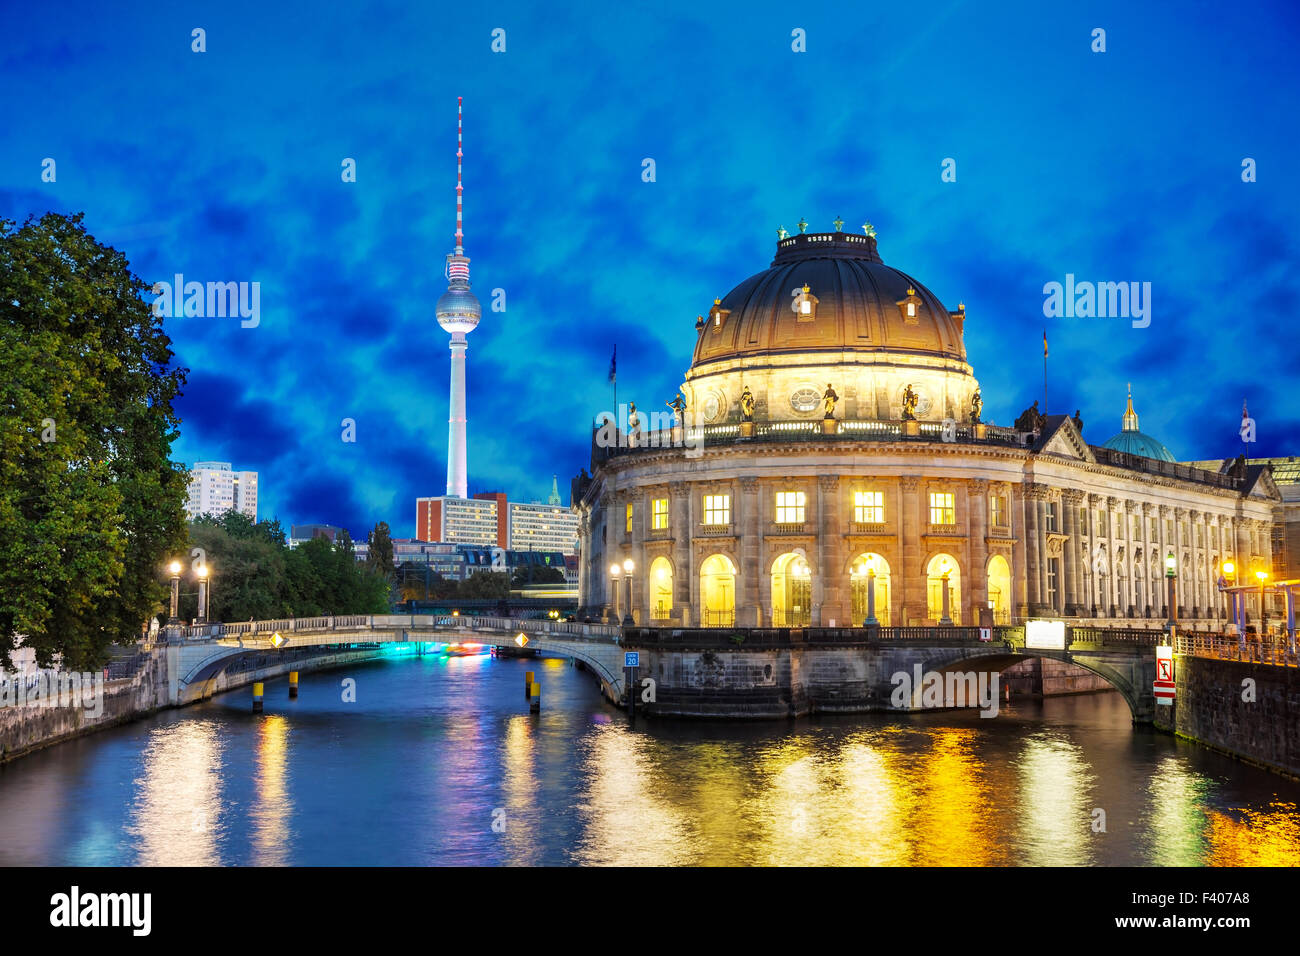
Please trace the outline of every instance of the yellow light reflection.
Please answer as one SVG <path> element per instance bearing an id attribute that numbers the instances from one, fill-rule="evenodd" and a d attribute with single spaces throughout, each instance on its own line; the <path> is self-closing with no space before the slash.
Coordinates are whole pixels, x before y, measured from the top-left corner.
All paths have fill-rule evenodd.
<path id="1" fill-rule="evenodd" d="M 536 718 L 520 715 L 510 719 L 505 730 L 503 764 L 503 788 L 505 800 L 505 841 L 507 849 L 507 862 L 512 865 L 540 865 L 544 844 L 521 822 L 542 819 L 543 811 L 538 802 Z M 517 825 L 511 826 L 511 821 L 517 821 Z"/>
<path id="2" fill-rule="evenodd" d="M 253 822 L 252 864 L 259 866 L 285 866 L 289 860 L 291 836 L 289 823 L 294 808 L 287 781 L 289 720 L 279 714 L 265 716 L 260 722 L 255 756 L 256 766 L 254 785 L 256 792 L 256 801 L 250 812 Z"/>
<path id="3" fill-rule="evenodd" d="M 1017 762 L 1019 789 L 1013 801 L 1020 820 L 1019 826 L 1021 854 L 1016 865 L 1045 866 L 1078 866 L 1090 863 L 1090 840 L 1092 821 L 1090 799 L 1093 777 L 1079 747 L 1068 740 L 1057 736 L 1035 735 L 1025 740 L 1022 753 Z"/>
<path id="4" fill-rule="evenodd" d="M 135 839 L 138 855 L 135 866 L 221 866 L 217 845 L 221 810 L 219 790 L 222 754 L 221 726 L 216 720 L 184 719 L 160 727 L 151 734 L 143 754 L 143 767 L 137 782 L 137 790 L 128 830 Z"/>
<path id="5" fill-rule="evenodd" d="M 1205 862 L 1212 866 L 1239 866 L 1294 867 L 1300 864 L 1300 807 L 1293 803 L 1272 803 L 1267 811 L 1239 810 L 1240 820 L 1220 811 L 1211 811 L 1207 814 L 1209 853 Z"/>

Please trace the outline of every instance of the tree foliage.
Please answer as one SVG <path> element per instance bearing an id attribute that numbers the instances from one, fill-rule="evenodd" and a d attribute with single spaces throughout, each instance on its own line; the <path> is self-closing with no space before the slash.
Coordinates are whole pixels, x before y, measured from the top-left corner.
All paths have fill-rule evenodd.
<path id="1" fill-rule="evenodd" d="M 390 608 L 388 578 L 356 560 L 351 538 L 344 531 L 333 545 L 327 538 L 315 538 L 289 550 L 278 521 L 263 521 L 255 524 L 245 515 L 230 511 L 219 518 L 202 516 L 190 526 L 191 548 L 200 548 L 212 575 L 208 619 L 227 622 L 345 614 L 383 613 Z M 197 612 L 197 591 L 192 576 L 187 576 L 181 606 L 181 617 L 191 620 Z"/>
<path id="2" fill-rule="evenodd" d="M 48 215 L 21 225 L 0 218 L 0 658 L 6 663 L 19 635 L 44 667 L 59 659 L 69 670 L 98 667 L 112 642 L 133 640 L 167 596 L 158 572 L 165 555 L 184 542 L 187 473 L 169 459 L 179 423 L 172 406 L 185 380 L 185 370 L 172 366 L 171 342 L 144 296 L 149 287 L 131 272 L 124 254 L 97 242 L 81 225 L 82 216 Z"/>

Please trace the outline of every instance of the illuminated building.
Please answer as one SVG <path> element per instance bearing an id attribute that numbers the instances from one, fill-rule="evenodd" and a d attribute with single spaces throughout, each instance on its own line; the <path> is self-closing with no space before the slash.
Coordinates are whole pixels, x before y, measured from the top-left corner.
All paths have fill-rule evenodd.
<path id="1" fill-rule="evenodd" d="M 230 511 L 242 513 L 257 523 L 258 473 L 254 471 L 233 471 L 230 462 L 197 462 L 191 470 L 186 509 L 187 517 L 191 520 L 201 515 L 220 516 Z"/>
<path id="2" fill-rule="evenodd" d="M 864 236 L 833 233 L 782 235 L 771 267 L 740 283 L 694 322 L 695 352 L 681 389 L 687 404 L 686 426 L 607 441 L 608 429 L 593 430 L 592 474 L 575 480 L 575 506 L 580 518 L 580 600 L 584 613 L 607 616 L 627 601 L 626 578 L 614 579 L 610 566 L 632 560 L 631 614 L 637 623 L 731 626 L 861 626 L 872 601 L 880 625 L 1004 623 L 1044 617 L 1111 626 L 1159 626 L 1166 618 L 1165 556 L 1176 555 L 1180 623 L 1189 628 L 1218 628 L 1227 608 L 1215 585 L 1221 560 L 1247 567 L 1268 564 L 1279 492 L 1266 467 L 1214 471 L 1176 462 L 1156 440 L 1141 434 L 1130 403 L 1119 435 L 1105 446 L 1089 445 L 1074 419 L 1027 410 L 1014 428 L 980 422 L 977 381 L 964 347 L 965 308 L 950 310 L 916 278 L 884 264 L 869 226 Z"/>

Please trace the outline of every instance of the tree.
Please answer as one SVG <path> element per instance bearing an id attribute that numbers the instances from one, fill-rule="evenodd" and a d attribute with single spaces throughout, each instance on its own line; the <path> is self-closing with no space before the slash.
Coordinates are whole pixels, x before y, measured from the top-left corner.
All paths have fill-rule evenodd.
<path id="1" fill-rule="evenodd" d="M 515 571 L 512 580 L 512 588 L 521 589 L 532 584 L 538 584 L 565 583 L 565 576 L 562 569 L 551 566 L 540 566 L 524 565 Z"/>
<path id="2" fill-rule="evenodd" d="M 113 641 L 132 640 L 167 596 L 160 566 L 184 541 L 187 473 L 169 459 L 179 423 L 172 406 L 185 380 L 185 371 L 172 365 L 171 343 L 144 296 L 149 287 L 130 271 L 125 255 L 96 241 L 81 225 L 82 216 L 49 215 L 17 225 L 0 219 L 0 660 L 6 663 L 19 635 L 44 667 L 58 659 L 69 670 L 99 667 Z"/>
<path id="3" fill-rule="evenodd" d="M 392 579 L 395 573 L 393 550 L 389 525 L 381 520 L 368 535 L 368 546 L 367 565 L 388 579 Z"/>

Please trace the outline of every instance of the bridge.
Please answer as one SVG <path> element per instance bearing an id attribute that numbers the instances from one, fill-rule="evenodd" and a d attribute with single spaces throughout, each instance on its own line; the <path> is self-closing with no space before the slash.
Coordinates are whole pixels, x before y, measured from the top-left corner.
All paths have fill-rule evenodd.
<path id="1" fill-rule="evenodd" d="M 648 676 L 656 681 L 657 700 L 640 708 L 651 714 L 779 716 L 804 712 L 857 712 L 890 709 L 891 676 L 920 667 L 923 673 L 998 672 L 1034 656 L 1072 663 L 1102 677 L 1124 697 L 1136 723 L 1150 723 L 1154 716 L 1155 646 L 1168 640 L 1164 630 L 1065 627 L 1058 646 L 1036 646 L 1022 626 L 973 627 L 947 626 L 848 628 L 705 628 L 629 627 L 513 617 L 408 614 L 335 616 L 166 628 L 170 701 L 178 705 L 212 696 L 218 677 L 240 659 L 280 650 L 369 648 L 387 644 L 475 642 L 513 648 L 522 633 L 530 650 L 578 660 L 597 677 L 603 694 L 616 705 L 628 704 L 623 658 L 624 648 L 642 651 L 638 680 Z M 1179 655 L 1207 653 L 1180 634 L 1176 650 Z M 1294 644 L 1277 658 L 1295 667 Z M 715 711 L 698 703 L 712 700 Z"/>
<path id="2" fill-rule="evenodd" d="M 514 647 L 517 635 L 525 634 L 528 648 L 577 660 L 599 678 L 603 695 L 616 704 L 624 700 L 623 656 L 619 643 L 621 628 L 615 625 L 585 624 L 530 618 L 474 617 L 463 615 L 414 615 L 331 616 L 239 623 L 165 627 L 164 632 L 169 664 L 168 698 L 171 704 L 184 704 L 210 697 L 216 690 L 217 678 L 239 660 L 280 650 L 322 649 L 429 642 L 446 643 L 479 643 Z"/>

